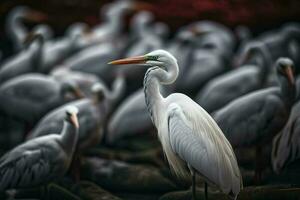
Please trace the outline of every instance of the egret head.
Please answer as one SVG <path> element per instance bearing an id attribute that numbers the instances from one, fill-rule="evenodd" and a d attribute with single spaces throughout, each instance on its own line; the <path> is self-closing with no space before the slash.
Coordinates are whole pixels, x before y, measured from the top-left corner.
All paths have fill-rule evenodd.
<path id="1" fill-rule="evenodd" d="M 275 64 L 278 75 L 281 77 L 287 78 L 290 84 L 290 85 L 294 85 L 295 83 L 294 73 L 295 69 L 294 64 L 292 60 L 288 58 L 279 58 L 276 62 L 276 64 Z"/>
<path id="2" fill-rule="evenodd" d="M 68 106 L 66 109 L 66 120 L 72 124 L 77 128 L 79 128 L 79 124 L 77 116 L 78 112 L 78 108 L 74 106 Z"/>
<path id="3" fill-rule="evenodd" d="M 177 65 L 177 61 L 175 57 L 168 52 L 164 50 L 155 50 L 145 55 L 122 59 L 113 61 L 108 64 L 118 65 L 135 64 L 139 64 L 153 66 L 164 67 L 167 65 Z"/>

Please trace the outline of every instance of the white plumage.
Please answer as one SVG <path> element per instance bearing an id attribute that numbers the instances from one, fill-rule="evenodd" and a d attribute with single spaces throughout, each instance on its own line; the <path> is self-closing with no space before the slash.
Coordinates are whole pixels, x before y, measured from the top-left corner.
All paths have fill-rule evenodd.
<path id="1" fill-rule="evenodd" d="M 188 175 L 188 172 L 184 162 L 187 162 L 192 174 L 194 170 L 205 179 L 205 181 L 216 185 L 225 193 L 236 198 L 242 187 L 242 179 L 232 147 L 225 137 L 223 133 L 211 116 L 200 106 L 187 96 L 179 93 L 172 94 L 165 98 L 160 93 L 159 89 L 160 83 L 167 85 L 173 83 L 176 79 L 178 75 L 178 67 L 176 59 L 169 53 L 163 50 L 157 50 L 145 55 L 111 62 L 111 64 L 144 64 L 152 66 L 145 74 L 144 83 L 144 88 L 146 104 L 152 120 L 158 131 L 158 135 L 171 168 L 172 168 L 177 176 L 184 177 Z"/>

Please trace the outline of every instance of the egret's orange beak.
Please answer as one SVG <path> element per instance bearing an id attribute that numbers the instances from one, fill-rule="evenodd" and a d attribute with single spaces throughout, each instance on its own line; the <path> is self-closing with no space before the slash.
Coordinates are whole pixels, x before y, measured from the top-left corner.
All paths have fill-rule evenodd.
<path id="1" fill-rule="evenodd" d="M 142 64 L 146 62 L 147 61 L 147 57 L 145 56 L 137 56 L 129 58 L 128 58 L 116 60 L 110 62 L 107 64 L 118 65 L 134 64 Z"/>
<path id="2" fill-rule="evenodd" d="M 78 120 L 77 115 L 73 113 L 70 117 L 70 120 L 73 125 L 77 128 L 79 128 L 79 124 Z"/>
<path id="3" fill-rule="evenodd" d="M 288 67 L 287 67 L 285 71 L 287 75 L 289 81 L 291 85 L 294 85 L 295 83 L 295 78 L 294 77 L 292 68 L 290 66 Z"/>

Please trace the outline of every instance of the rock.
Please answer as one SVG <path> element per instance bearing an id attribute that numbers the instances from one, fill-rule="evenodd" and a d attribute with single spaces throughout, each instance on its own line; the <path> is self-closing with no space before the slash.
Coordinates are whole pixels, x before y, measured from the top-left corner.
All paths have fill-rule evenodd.
<path id="1" fill-rule="evenodd" d="M 163 153 L 161 147 L 158 147 L 153 149 L 141 151 L 136 151 L 132 152 L 127 150 L 119 150 L 102 147 L 103 148 L 95 148 L 90 150 L 85 154 L 88 156 L 94 156 L 112 160 L 118 160 L 131 163 L 138 164 L 148 164 L 160 167 L 166 167 L 166 163 L 164 159 Z"/>
<path id="2" fill-rule="evenodd" d="M 74 187 L 73 188 L 74 193 L 81 197 L 82 199 L 83 200 L 120 200 L 122 199 L 118 197 L 101 188 L 95 184 L 87 181 L 82 181 Z"/>
<path id="3" fill-rule="evenodd" d="M 135 152 L 147 150 L 159 147 L 161 146 L 156 134 L 157 133 L 154 133 L 150 134 L 142 134 L 129 137 L 123 139 L 117 142 L 113 147 L 116 149 L 120 149 L 124 150 L 124 149 Z"/>
<path id="4" fill-rule="evenodd" d="M 115 196 L 109 192 L 103 189 L 94 183 L 93 182 L 85 181 L 81 181 L 77 183 L 74 183 L 71 178 L 66 177 L 57 182 L 57 184 L 64 188 L 65 188 L 70 191 L 74 194 L 81 198 L 83 200 L 105 200 L 109 199 L 114 200 L 121 200 L 121 198 Z"/>
<path id="5" fill-rule="evenodd" d="M 32 198 L 41 198 L 45 192 L 43 187 L 37 187 L 37 188 L 21 189 L 17 190 L 15 194 L 14 193 L 14 197 L 18 199 L 23 198 L 27 198 L 25 199 Z M 0 199 L 2 199 L 1 197 Z"/>
<path id="6" fill-rule="evenodd" d="M 156 193 L 162 193 L 172 191 L 178 189 L 177 185 L 169 179 L 162 175 L 159 169 L 151 166 L 143 165 L 136 165 L 124 163 L 125 162 L 107 160 L 94 157 L 92 158 L 87 158 L 82 171 L 82 177 L 88 180 L 96 183 L 102 187 L 111 191 L 128 192 L 139 193 L 143 192 Z"/>
<path id="7" fill-rule="evenodd" d="M 55 184 L 49 184 L 48 187 L 48 195 L 47 199 L 52 200 L 56 200 L 60 199 L 67 200 L 81 200 L 80 198 L 66 189 Z"/>
<path id="8" fill-rule="evenodd" d="M 268 183 L 277 184 L 291 184 L 295 185 L 300 186 L 300 160 L 296 160 L 285 167 L 279 174 L 275 174 L 274 171 L 268 178 Z"/>
<path id="9" fill-rule="evenodd" d="M 240 200 L 281 200 L 285 199 L 294 200 L 299 200 L 300 198 L 300 188 L 291 188 L 288 186 L 262 186 L 258 187 L 247 187 L 242 190 L 239 195 L 237 199 Z M 180 191 L 168 193 L 159 198 L 159 200 L 190 200 L 191 198 L 191 190 L 186 190 L 188 191 Z M 221 192 L 213 191 L 215 192 L 209 191 L 208 195 L 208 199 L 213 200 L 230 200 L 229 196 L 224 194 Z M 204 193 L 203 189 L 197 188 L 197 200 L 204 200 Z"/>
<path id="10" fill-rule="evenodd" d="M 118 197 L 119 196 L 124 200 L 155 200 L 160 199 L 158 198 L 162 195 L 160 194 L 152 194 L 146 193 L 148 194 L 142 193 L 138 193 L 140 194 L 134 193 L 118 193 Z"/>

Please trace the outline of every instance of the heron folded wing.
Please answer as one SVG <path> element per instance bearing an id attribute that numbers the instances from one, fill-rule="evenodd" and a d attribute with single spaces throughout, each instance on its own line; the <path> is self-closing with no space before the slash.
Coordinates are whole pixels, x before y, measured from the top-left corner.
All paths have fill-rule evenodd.
<path id="1" fill-rule="evenodd" d="M 42 151 L 43 150 L 35 150 L 31 151 L 31 150 L 20 152 L 16 152 L 8 153 L 5 160 L 0 163 L 0 175 L 1 173 L 0 182 L 0 192 L 8 188 L 21 187 L 25 187 L 31 185 L 38 184 L 38 180 L 44 178 L 46 173 L 47 175 L 50 169 L 49 164 L 44 158 Z M 40 167 L 44 168 L 44 170 L 36 171 Z"/>

